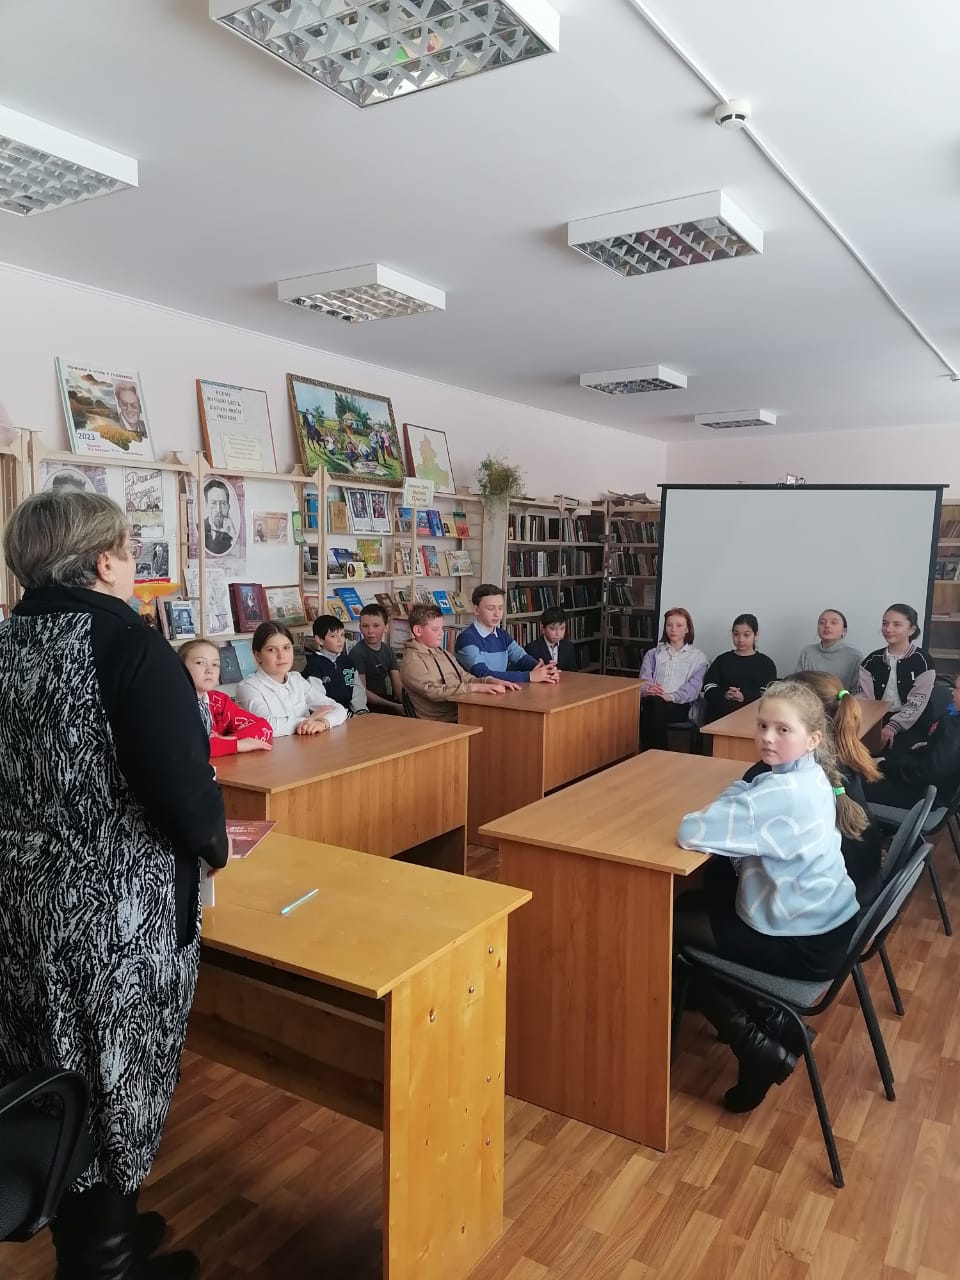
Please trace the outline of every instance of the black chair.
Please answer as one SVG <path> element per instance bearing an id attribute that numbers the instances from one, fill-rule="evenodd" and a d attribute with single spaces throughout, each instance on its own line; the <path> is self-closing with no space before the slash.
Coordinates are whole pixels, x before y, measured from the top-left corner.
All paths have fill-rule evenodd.
<path id="1" fill-rule="evenodd" d="M 936 788 L 930 785 L 924 798 L 916 803 L 905 815 L 886 852 L 881 877 L 881 884 L 885 884 L 907 861 L 920 840 L 921 834 L 933 807 L 936 797 Z M 901 1017 L 905 1014 L 902 1001 L 884 941 L 880 940 L 870 954 L 879 954 L 896 1013 Z M 930 871 L 933 844 L 929 842 L 927 866 Z M 935 893 L 940 887 L 934 870 Z"/>
<path id="2" fill-rule="evenodd" d="M 699 970 L 711 980 L 751 999 L 772 1005 L 785 1014 L 796 1027 L 798 1043 L 802 1043 L 805 1063 L 835 1186 L 843 1187 L 843 1174 L 816 1065 L 803 1020 L 824 1013 L 852 975 L 888 1101 L 895 1100 L 893 1074 L 861 963 L 871 955 L 876 942 L 886 938 L 919 878 L 929 853 L 926 844 L 916 849 L 901 870 L 892 875 L 874 901 L 863 911 L 837 975 L 830 981 L 806 981 L 785 978 L 741 965 L 695 948 L 682 948 L 677 964 L 687 966 L 687 974 L 678 973 L 677 992 L 681 1009 L 691 974 Z"/>
<path id="3" fill-rule="evenodd" d="M 947 803 L 936 804 L 931 810 L 921 830 L 921 834 L 932 843 L 935 837 L 945 828 L 950 835 L 956 856 L 960 860 L 960 792 L 960 782 L 949 795 Z M 869 811 L 879 826 L 888 831 L 895 830 L 903 820 L 908 811 L 901 808 L 876 804 L 868 804 Z M 937 903 L 945 935 L 952 936 L 952 926 L 932 856 L 928 861 L 927 868 Z"/>
<path id="4" fill-rule="evenodd" d="M 401 692 L 401 700 L 405 716 L 409 718 L 417 718 L 417 714 L 411 698 L 405 687 Z"/>
<path id="5" fill-rule="evenodd" d="M 94 1154 L 86 1125 L 89 1108 L 89 1092 L 84 1078 L 74 1072 L 56 1069 L 34 1071 L 0 1090 L 0 1241 L 22 1242 L 31 1238 L 55 1216 L 63 1193 L 88 1166 Z M 58 1103 L 57 1107 L 43 1104 Z"/>

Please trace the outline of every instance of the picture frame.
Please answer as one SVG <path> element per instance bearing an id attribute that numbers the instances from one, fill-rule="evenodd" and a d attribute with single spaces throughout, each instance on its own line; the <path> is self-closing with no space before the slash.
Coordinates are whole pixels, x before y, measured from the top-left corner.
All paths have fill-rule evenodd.
<path id="1" fill-rule="evenodd" d="M 205 455 L 210 466 L 216 469 L 265 472 L 276 475 L 278 467 L 267 393 L 261 390 L 237 386 L 197 378 L 196 383 L 200 421 Z"/>
<path id="2" fill-rule="evenodd" d="M 456 496 L 456 487 L 445 432 L 404 422 L 403 427 L 407 474 L 421 480 L 434 482 L 434 494 Z"/>
<path id="3" fill-rule="evenodd" d="M 269 620 L 292 626 L 304 625 L 307 621 L 303 597 L 298 585 L 270 586 L 264 588 Z"/>
<path id="4" fill-rule="evenodd" d="M 56 356 L 55 362 L 63 403 L 71 449 L 74 454 L 135 460 L 155 460 L 139 373 L 75 364 Z"/>
<path id="5" fill-rule="evenodd" d="M 228 586 L 237 633 L 253 633 L 261 623 L 268 620 L 268 608 L 264 589 L 261 584 L 232 582 Z"/>
<path id="6" fill-rule="evenodd" d="M 384 396 L 288 373 L 287 380 L 290 405 L 298 447 L 305 471 L 312 475 L 322 467 L 333 480 L 351 479 L 373 482 L 389 487 L 401 487 L 406 473 L 391 400 Z"/>

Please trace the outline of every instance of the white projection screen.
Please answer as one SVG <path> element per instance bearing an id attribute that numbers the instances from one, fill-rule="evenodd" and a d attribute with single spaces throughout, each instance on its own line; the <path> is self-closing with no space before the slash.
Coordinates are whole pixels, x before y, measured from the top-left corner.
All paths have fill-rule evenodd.
<path id="1" fill-rule="evenodd" d="M 665 610 L 678 605 L 689 609 L 695 624 L 695 644 L 711 658 L 730 648 L 732 619 L 742 611 L 757 614 L 760 627 L 759 649 L 773 659 L 781 676 L 792 672 L 802 646 L 815 641 L 817 617 L 826 607 L 842 610 L 849 622 L 847 641 L 865 653 L 881 645 L 880 624 L 884 610 L 893 602 L 907 602 L 917 609 L 925 635 L 929 620 L 942 486 L 859 487 L 699 486 L 663 486 L 658 628 Z"/>

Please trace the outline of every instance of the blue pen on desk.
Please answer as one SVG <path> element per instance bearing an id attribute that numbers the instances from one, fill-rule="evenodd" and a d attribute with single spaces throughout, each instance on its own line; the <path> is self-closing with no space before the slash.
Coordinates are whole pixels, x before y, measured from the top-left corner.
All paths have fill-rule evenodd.
<path id="1" fill-rule="evenodd" d="M 285 916 L 291 912 L 296 908 L 309 900 L 319 892 L 318 888 L 314 888 L 292 902 L 280 908 L 280 916 Z"/>

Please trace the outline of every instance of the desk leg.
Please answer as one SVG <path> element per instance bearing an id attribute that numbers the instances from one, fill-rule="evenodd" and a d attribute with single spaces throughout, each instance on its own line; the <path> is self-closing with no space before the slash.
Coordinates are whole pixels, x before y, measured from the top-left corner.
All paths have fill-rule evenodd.
<path id="1" fill-rule="evenodd" d="M 395 988 L 387 998 L 384 1117 L 384 1280 L 458 1280 L 465 1277 L 502 1231 L 503 1187 L 504 1057 L 507 923 L 504 919 L 469 937 Z"/>
<path id="2" fill-rule="evenodd" d="M 668 1148 L 669 1114 L 673 876 L 654 870 L 522 844 L 500 841 L 500 882 L 532 890 L 533 898 L 513 920 L 507 1018 L 507 1090 L 511 1095 L 664 1151 Z"/>

